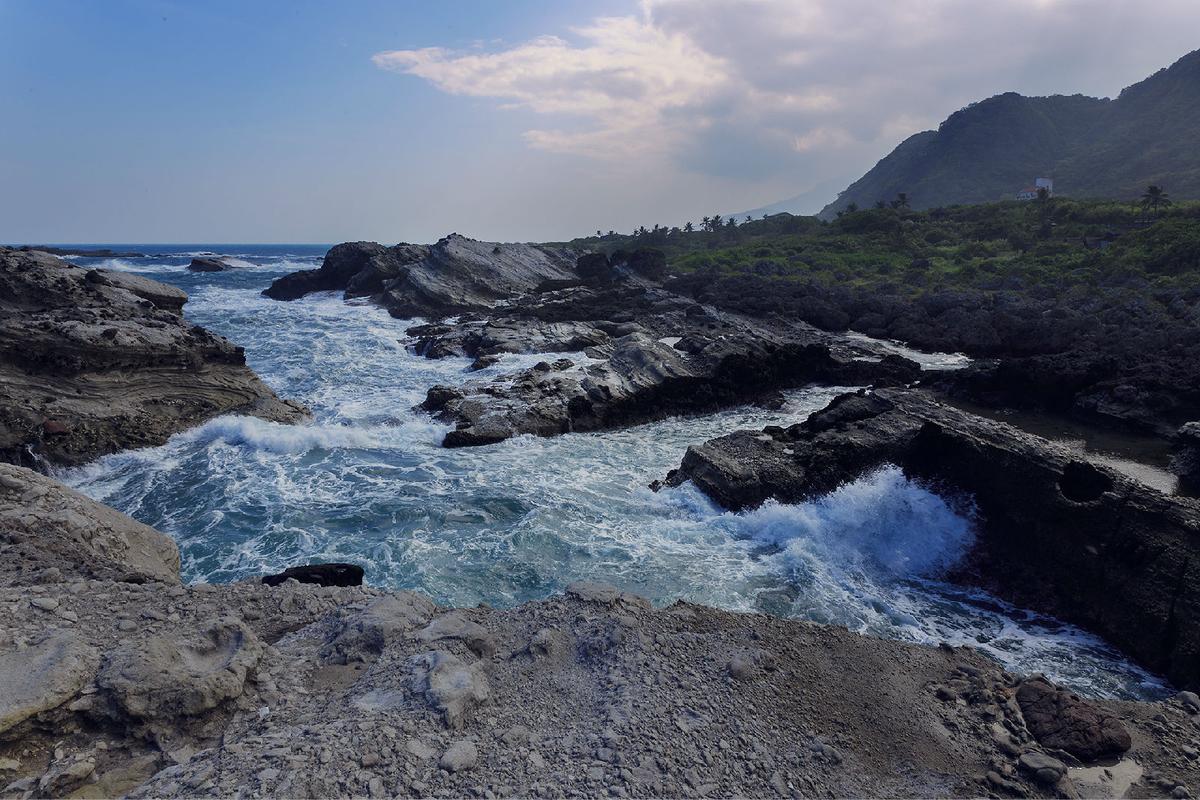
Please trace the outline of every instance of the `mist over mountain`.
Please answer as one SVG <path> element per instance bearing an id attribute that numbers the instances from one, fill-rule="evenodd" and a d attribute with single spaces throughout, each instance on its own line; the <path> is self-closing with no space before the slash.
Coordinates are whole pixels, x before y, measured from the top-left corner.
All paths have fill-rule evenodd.
<path id="1" fill-rule="evenodd" d="M 1174 199 L 1200 198 L 1200 162 L 1194 146 L 1200 133 L 1200 51 L 1193 51 L 1170 66 L 1123 90 L 1115 100 L 1080 95 L 1032 97 L 1007 92 L 973 104 L 951 115 L 935 130 L 912 135 L 820 212 L 826 218 L 854 203 L 865 208 L 905 192 L 914 209 L 1011 199 L 1038 177 L 1053 178 L 1055 194 L 1079 198 L 1134 199 L 1150 184 L 1162 184 Z"/>

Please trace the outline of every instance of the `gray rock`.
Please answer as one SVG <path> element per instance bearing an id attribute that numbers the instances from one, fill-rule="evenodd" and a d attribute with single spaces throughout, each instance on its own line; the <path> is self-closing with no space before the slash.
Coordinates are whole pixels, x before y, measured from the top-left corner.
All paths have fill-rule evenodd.
<path id="1" fill-rule="evenodd" d="M 19 585 L 31 582 L 39 568 L 56 570 L 61 578 L 98 577 L 178 582 L 180 561 L 177 547 L 170 538 L 45 476 L 17 466 L 0 463 L 0 476 L 9 479 L 0 489 L 0 524 L 12 544 L 0 566 L 0 578 L 11 584 Z M 35 606 L 50 611 L 58 607 L 58 600 L 52 597 L 37 597 Z"/>
<path id="2" fill-rule="evenodd" d="M 413 657 L 410 661 L 411 673 L 410 682 L 414 691 L 424 696 L 427 703 L 441 714 L 446 727 L 456 730 L 462 729 L 477 707 L 490 699 L 490 687 L 480 664 L 468 666 L 446 651 L 433 651 Z"/>
<path id="3" fill-rule="evenodd" d="M 23 649 L 9 649 L 0 651 L 0 734 L 37 714 L 56 708 L 71 699 L 92 679 L 99 662 L 99 653 L 74 633 L 53 629 L 39 642 Z"/>
<path id="4" fill-rule="evenodd" d="M 1042 753 L 1034 751 L 1029 751 L 1021 755 L 1018 761 L 1018 766 L 1024 771 L 1030 774 L 1040 783 L 1047 785 L 1057 784 L 1067 771 L 1066 765 L 1060 761 Z"/>
<path id="5" fill-rule="evenodd" d="M 197 715 L 241 695 L 248 675 L 258 664 L 263 652 L 263 646 L 255 634 L 239 621 L 226 619 L 199 633 L 162 636 L 124 645 L 108 655 L 96 683 L 111 698 L 118 711 L 138 719 L 168 721 L 177 717 Z"/>
<path id="6" fill-rule="evenodd" d="M 320 656 L 327 663 L 343 664 L 372 661 L 380 655 L 388 642 L 428 622 L 436 607 L 427 597 L 415 593 L 402 591 L 376 600 L 364 610 L 352 616 L 336 628 L 332 636 L 321 648 Z"/>
<path id="7" fill-rule="evenodd" d="M 466 613 L 461 610 L 455 610 L 437 617 L 417 635 L 422 642 L 429 643 L 451 639 L 460 640 L 477 655 L 487 658 L 492 656 L 496 650 L 496 644 L 493 637 L 481 626 L 467 618 Z"/>
<path id="8" fill-rule="evenodd" d="M 474 768 L 478 760 L 478 752 L 474 743 L 468 740 L 458 740 L 451 744 L 449 748 L 445 751 L 439 760 L 439 767 L 452 773 L 456 773 Z"/>

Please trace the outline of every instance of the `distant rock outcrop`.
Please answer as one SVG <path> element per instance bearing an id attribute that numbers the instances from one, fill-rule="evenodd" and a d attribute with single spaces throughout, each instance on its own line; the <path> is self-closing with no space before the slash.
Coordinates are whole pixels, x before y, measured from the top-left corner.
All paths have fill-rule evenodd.
<path id="1" fill-rule="evenodd" d="M 397 317 L 434 316 L 490 308 L 500 300 L 530 291 L 546 281 L 577 279 L 574 267 L 577 254 L 569 250 L 532 245 L 480 242 L 453 233 L 430 246 L 404 244 L 388 247 L 372 242 L 341 243 L 330 250 L 319 269 L 299 272 L 277 279 L 263 294 L 274 299 L 293 300 L 315 291 L 344 290 L 346 297 L 371 296 Z"/>
<path id="2" fill-rule="evenodd" d="M 193 258 L 187 267 L 189 271 L 198 272 L 216 272 L 229 270 L 233 267 L 220 257 L 213 257 L 203 256 Z"/>
<path id="3" fill-rule="evenodd" d="M 239 412 L 279 421 L 294 421 L 306 415 L 301 406 L 280 400 L 246 365 L 242 349 L 198 326 L 189 324 L 181 313 L 188 296 L 179 289 L 129 273 L 75 267 L 45 253 L 0 249 L 0 460 L 34 466 L 43 460 L 58 464 L 78 464 L 120 449 L 161 444 L 172 434 L 222 413 Z"/>

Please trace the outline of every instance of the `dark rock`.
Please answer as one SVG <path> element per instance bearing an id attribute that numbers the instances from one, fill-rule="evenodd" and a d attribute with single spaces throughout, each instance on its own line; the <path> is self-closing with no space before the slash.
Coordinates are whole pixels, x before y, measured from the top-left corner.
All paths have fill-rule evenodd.
<path id="1" fill-rule="evenodd" d="M 1117 718 L 1039 676 L 1022 681 L 1016 696 L 1028 729 L 1042 746 L 1062 750 L 1087 763 L 1120 755 L 1129 750 L 1132 743 L 1128 732 Z"/>
<path id="2" fill-rule="evenodd" d="M 1170 469 L 1179 477 L 1180 489 L 1189 494 L 1200 494 L 1200 422 L 1190 422 L 1180 427 L 1173 439 L 1173 452 Z"/>
<path id="3" fill-rule="evenodd" d="M 1200 686 L 1200 505 L 1200 500 L 1162 494 L 1101 465 L 1081 460 L 1076 453 L 1009 426 L 938 403 L 923 392 L 887 389 L 876 392 L 844 395 L 797 426 L 734 433 L 688 448 L 680 467 L 669 474 L 665 483 L 674 486 L 689 480 L 716 501 L 733 510 L 754 506 L 771 497 L 790 504 L 820 496 L 885 464 L 893 464 L 950 497 L 969 497 L 976 511 L 977 545 L 949 578 L 981 586 L 1014 603 L 1056 615 L 1097 632 L 1143 664 L 1186 687 Z"/>
<path id="4" fill-rule="evenodd" d="M 22 251 L 37 251 L 56 256 L 67 256 L 101 258 L 144 258 L 146 254 L 134 252 L 115 251 L 107 248 L 89 249 L 55 247 L 42 245 L 26 245 L 15 249 Z"/>
<path id="5" fill-rule="evenodd" d="M 162 444 L 174 433 L 224 413 L 237 412 L 279 421 L 293 421 L 306 415 L 302 407 L 279 400 L 246 365 L 243 349 L 185 320 L 181 312 L 188 296 L 177 288 L 127 272 L 77 268 L 43 252 L 0 249 L 0 460 L 44 469 L 47 464 L 79 464 L 116 450 Z"/>
<path id="6" fill-rule="evenodd" d="M 325 563 L 286 568 L 283 572 L 262 577 L 262 583 L 271 586 L 276 586 L 290 579 L 303 583 L 325 586 L 358 586 L 363 584 L 364 570 L 361 566 L 345 563 Z"/>
<path id="7" fill-rule="evenodd" d="M 187 268 L 191 271 L 196 272 L 214 272 L 225 271 L 233 268 L 222 259 L 218 257 L 194 257 L 189 264 Z"/>

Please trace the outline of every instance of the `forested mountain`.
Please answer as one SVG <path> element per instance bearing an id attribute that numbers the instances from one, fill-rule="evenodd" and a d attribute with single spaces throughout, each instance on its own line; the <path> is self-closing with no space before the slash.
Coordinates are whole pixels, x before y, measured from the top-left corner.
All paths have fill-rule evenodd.
<path id="1" fill-rule="evenodd" d="M 1136 199 L 1148 184 L 1162 185 L 1174 199 L 1200 198 L 1200 62 L 1200 51 L 1195 51 L 1148 78 L 1123 90 L 1115 100 L 1075 96 L 1028 97 L 1008 92 L 973 104 L 948 117 L 937 129 L 910 136 L 821 212 L 827 218 L 851 204 L 867 208 L 904 192 L 914 209 L 1011 199 L 1037 177 L 1053 178 L 1055 194 L 1079 198 Z"/>

